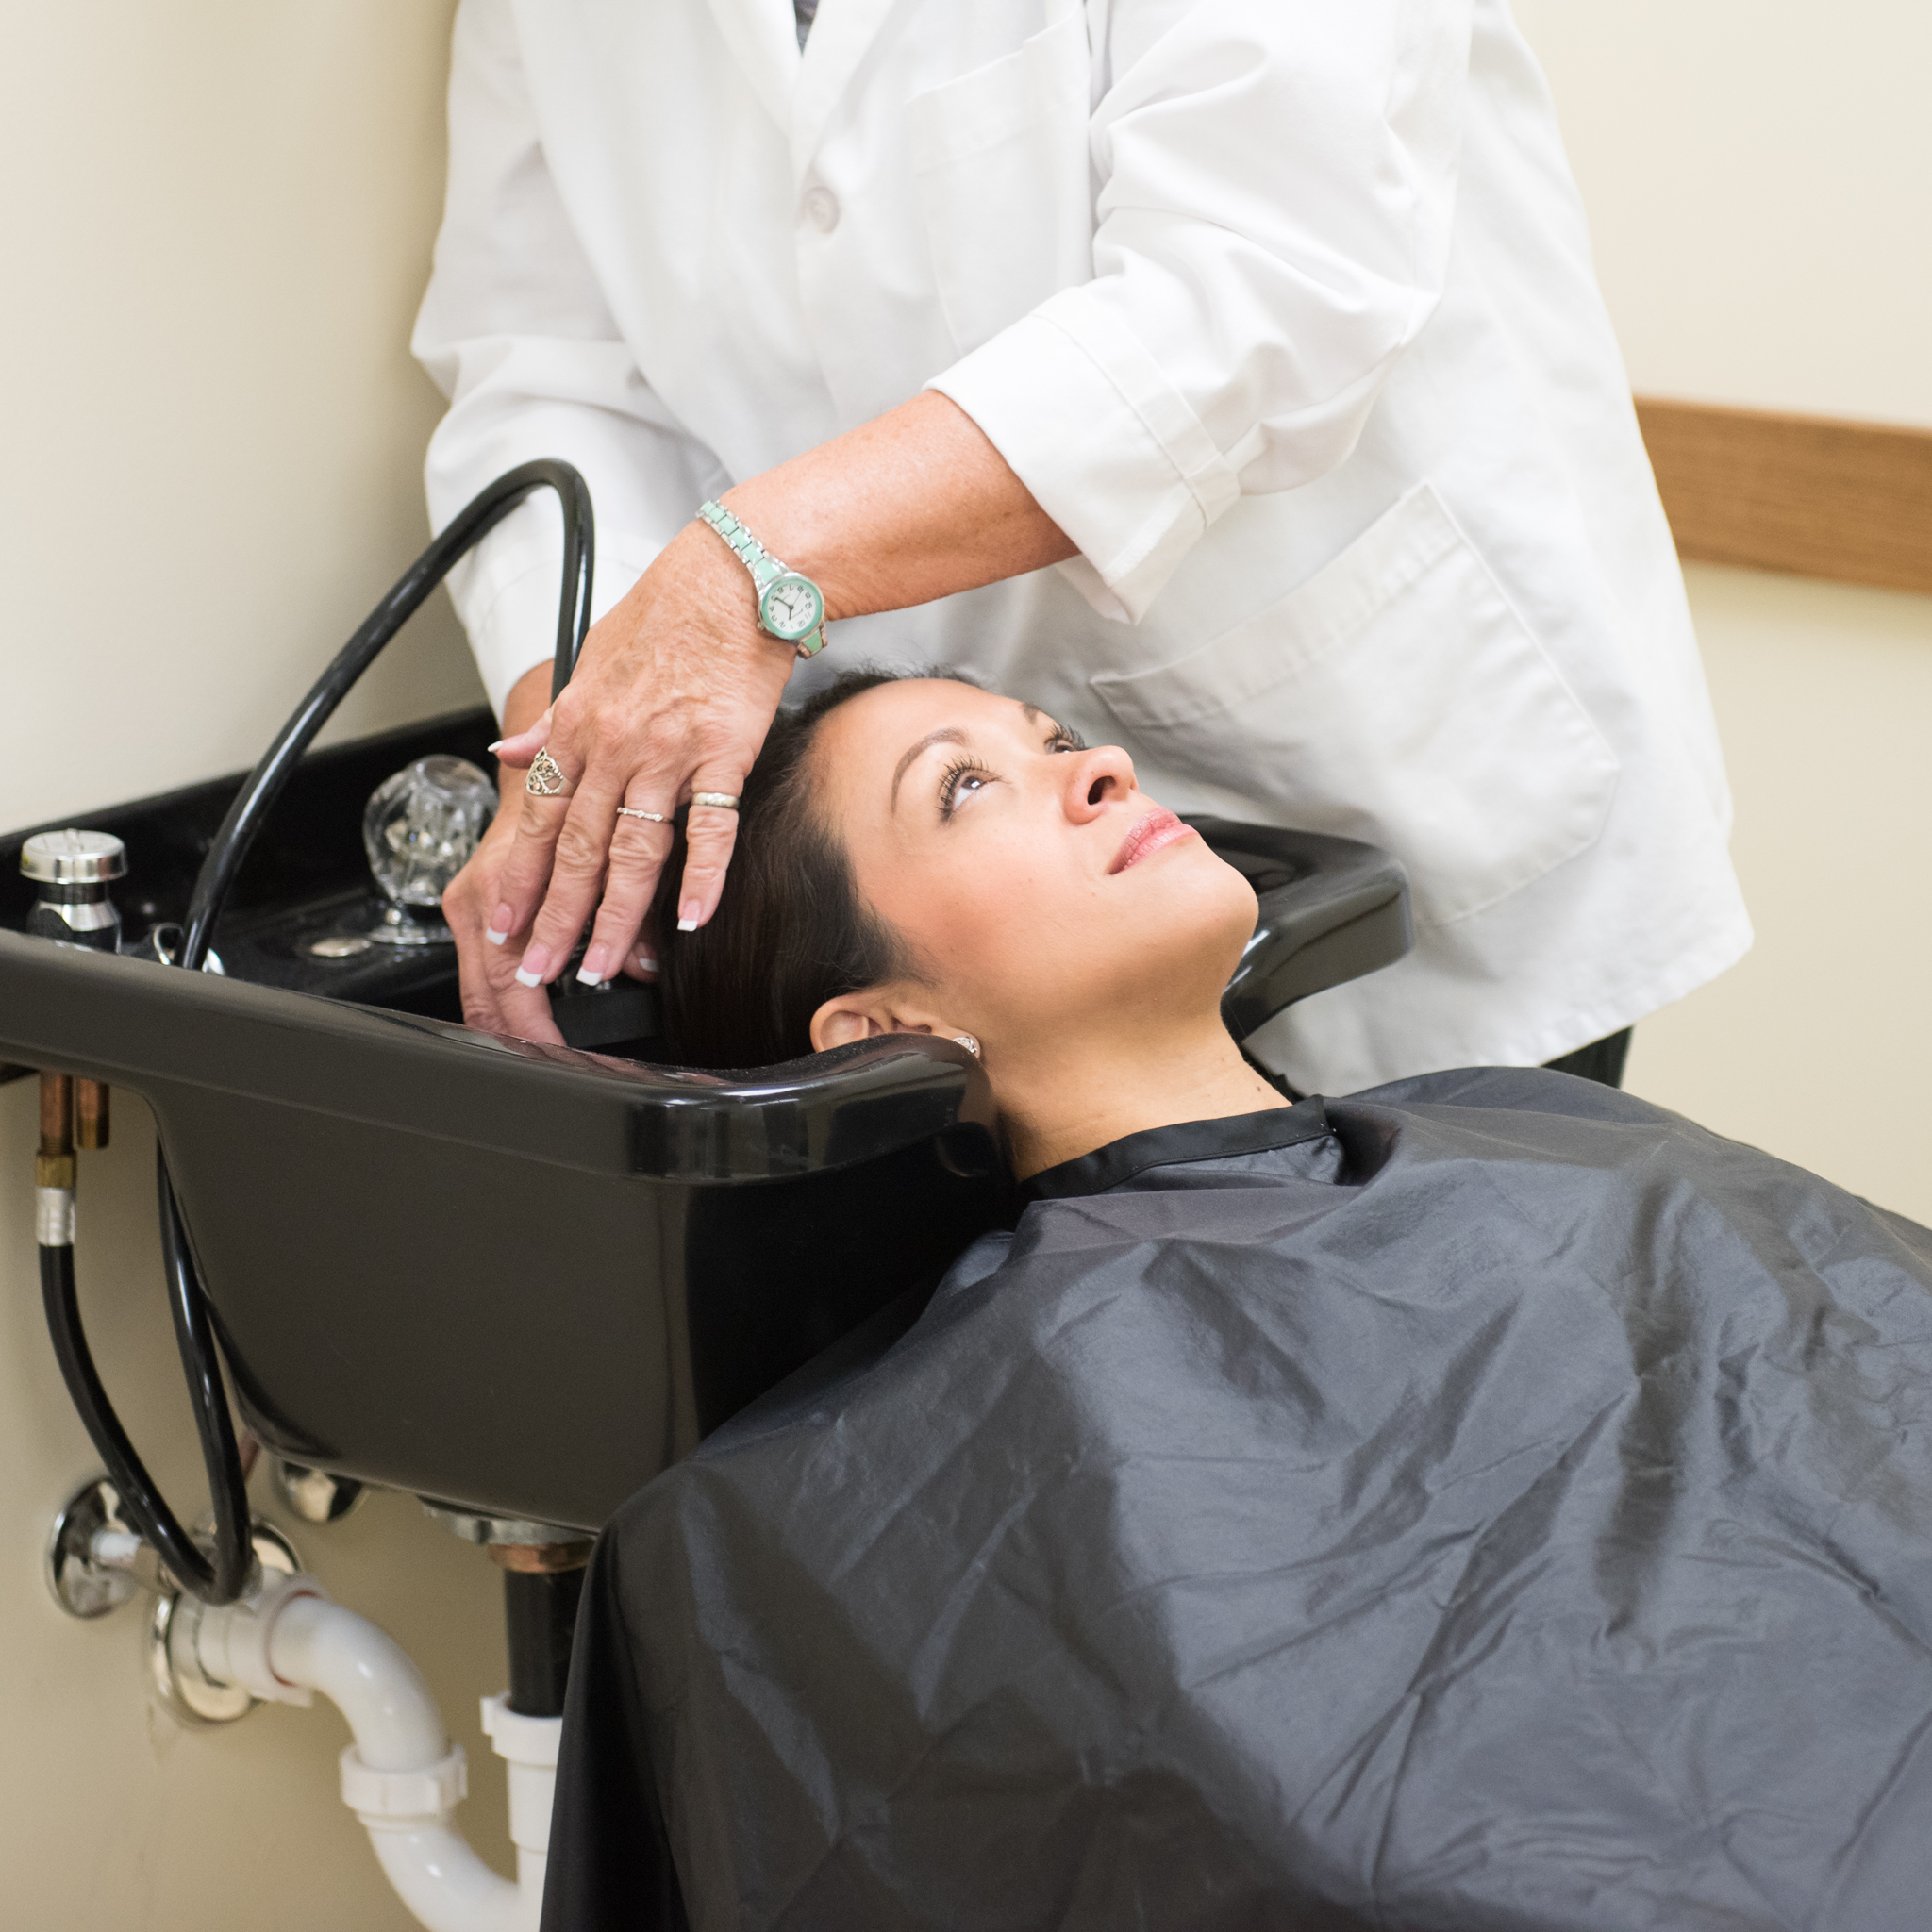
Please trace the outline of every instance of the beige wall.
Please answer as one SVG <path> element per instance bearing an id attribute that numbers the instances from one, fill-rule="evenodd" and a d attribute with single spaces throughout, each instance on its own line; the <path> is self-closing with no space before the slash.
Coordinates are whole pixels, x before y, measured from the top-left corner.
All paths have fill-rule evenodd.
<path id="1" fill-rule="evenodd" d="M 9 727 L 0 771 L 0 826 L 11 826 L 232 769 L 251 761 L 315 672 L 427 536 L 418 470 L 439 401 L 405 351 L 439 208 L 449 0 L 336 0 L 294 7 L 248 0 L 0 2 L 0 367 L 7 371 L 0 497 L 0 686 Z M 409 1924 L 337 1794 L 335 1758 L 347 1732 L 331 1707 L 261 1709 L 232 1729 L 185 1733 L 148 1704 L 133 1608 L 86 1626 L 56 1611 L 40 1578 L 41 1546 L 52 1509 L 97 1463 L 64 1397 L 40 1319 L 31 1227 L 32 1089 L 0 1088 L 0 1663 L 9 1747 L 0 1762 L 0 1922 L 22 1932 L 244 1931 L 378 1932 Z M 474 1767 L 468 1822 L 479 1846 L 507 1865 L 501 1768 L 477 1732 L 476 1698 L 504 1685 L 498 1574 L 400 1497 L 383 1497 L 334 1530 L 291 1525 L 300 1551 L 340 1598 L 388 1626 L 424 1664 Z M 151 1126 L 125 1105 L 109 1153 L 84 1159 L 78 1259 L 89 1317 L 111 1390 L 172 1493 L 192 1501 L 200 1482 L 164 1308 L 153 1225 Z M 346 708 L 341 729 L 355 731 L 475 702 L 481 695 L 447 607 L 440 599 Z"/>
<path id="2" fill-rule="evenodd" d="M 1932 1225 L 1932 1029 L 1927 999 L 1932 936 L 1932 760 L 1924 749 L 1932 712 L 1932 599 L 1695 565 L 1686 574 L 1735 793 L 1734 858 L 1757 932 L 1754 949 L 1735 969 L 1637 1029 L 1627 1082 L 1632 1090 L 1719 1130 L 1800 1163 L 1881 1204 Z"/>
<path id="3" fill-rule="evenodd" d="M 1924 97 L 1932 64 L 1932 8 L 1915 0 L 1516 0 L 1515 14 L 1548 73 L 1590 214 L 1600 277 L 1639 392 L 1932 425 L 1932 121 Z"/>
<path id="4" fill-rule="evenodd" d="M 259 0 L 68 0 L 58 8 L 5 0 L 0 21 L 0 204 L 9 299 L 0 306 L 8 458 L 0 468 L 0 634 L 10 714 L 41 720 L 0 770 L 4 824 L 129 795 L 251 762 L 314 675 L 427 537 L 420 479 L 421 448 L 441 405 L 405 347 L 440 208 L 449 0 L 330 0 L 327 6 L 262 5 Z M 478 700 L 480 692 L 447 601 L 439 598 L 342 709 L 342 733 Z"/>
<path id="5" fill-rule="evenodd" d="M 1932 122 L 1921 96 L 1932 61 L 1932 11 L 1914 0 L 1852 0 L 1824 10 L 1790 0 L 1518 1 L 1516 14 L 1548 72 L 1591 225 L 1601 280 L 1639 392 L 1932 425 Z M 1745 962 L 1638 1029 L 1627 1080 L 1635 1091 L 1932 1223 L 1932 1035 L 1925 962 L 1932 954 L 1932 761 L 1924 749 L 1932 713 L 1932 600 L 1706 566 L 1686 573 L 1736 798 L 1734 855 L 1758 936 Z"/>

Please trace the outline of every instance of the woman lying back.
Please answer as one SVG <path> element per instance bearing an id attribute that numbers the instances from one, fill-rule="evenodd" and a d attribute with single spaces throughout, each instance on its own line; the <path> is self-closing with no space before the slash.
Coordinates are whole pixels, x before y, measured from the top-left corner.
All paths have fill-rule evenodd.
<path id="1" fill-rule="evenodd" d="M 693 1061 L 758 1064 L 895 1028 L 977 1039 L 1025 1186 L 1017 1226 L 977 1241 L 905 1329 L 803 1372 L 645 1488 L 608 1525 L 585 1585 L 553 1831 L 546 1928 L 688 1922 L 698 1928 L 1371 1928 L 1380 1932 L 1724 1932 L 1799 1925 L 1878 1932 L 1924 1924 L 1932 1799 L 1932 1234 L 1614 1090 L 1537 1069 L 1461 1070 L 1291 1108 L 1247 1068 L 1219 1023 L 1218 997 L 1255 917 L 1248 886 L 1138 790 L 1121 751 L 1084 749 L 1037 710 L 932 678 L 839 688 L 774 741 L 747 794 L 741 855 L 714 924 L 665 945 L 669 1012 Z"/>

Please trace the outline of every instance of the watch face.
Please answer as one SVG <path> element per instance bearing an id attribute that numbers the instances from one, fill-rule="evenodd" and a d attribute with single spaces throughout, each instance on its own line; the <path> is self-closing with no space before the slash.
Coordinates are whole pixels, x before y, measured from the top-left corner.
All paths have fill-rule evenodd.
<path id="1" fill-rule="evenodd" d="M 798 574 L 788 574 L 774 580 L 764 591 L 759 607 L 765 629 L 785 641 L 795 641 L 808 635 L 821 623 L 824 613 L 823 598 L 816 585 Z"/>

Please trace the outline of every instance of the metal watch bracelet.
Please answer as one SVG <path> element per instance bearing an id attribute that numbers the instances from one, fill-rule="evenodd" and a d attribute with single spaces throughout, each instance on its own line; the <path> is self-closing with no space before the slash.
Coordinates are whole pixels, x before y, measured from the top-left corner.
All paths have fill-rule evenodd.
<path id="1" fill-rule="evenodd" d="M 827 640 L 824 596 L 816 583 L 772 555 L 732 512 L 714 500 L 707 500 L 696 514 L 723 539 L 750 573 L 758 599 L 758 624 L 767 634 L 792 645 L 800 658 L 809 658 L 824 648 Z"/>

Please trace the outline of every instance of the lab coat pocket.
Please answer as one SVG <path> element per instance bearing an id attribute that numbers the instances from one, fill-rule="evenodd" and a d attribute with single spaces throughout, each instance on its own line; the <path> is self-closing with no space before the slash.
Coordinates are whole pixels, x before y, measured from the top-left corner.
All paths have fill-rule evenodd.
<path id="1" fill-rule="evenodd" d="M 1502 900 L 1591 844 L 1603 830 L 1621 771 L 1615 755 L 1427 483 L 1410 491 L 1338 558 L 1292 592 L 1177 662 L 1142 672 L 1094 676 L 1091 686 L 1154 763 L 1245 799 L 1284 824 L 1368 840 L 1393 851 L 1407 866 L 1417 924 L 1443 925 Z"/>
<path id="2" fill-rule="evenodd" d="M 1062 17 L 1004 58 L 913 97 L 907 107 L 914 164 L 941 309 L 956 346 L 963 356 L 1061 290 L 1092 278 L 1092 193 L 1088 142 L 1091 66 L 1084 8 L 1074 4 Z"/>

